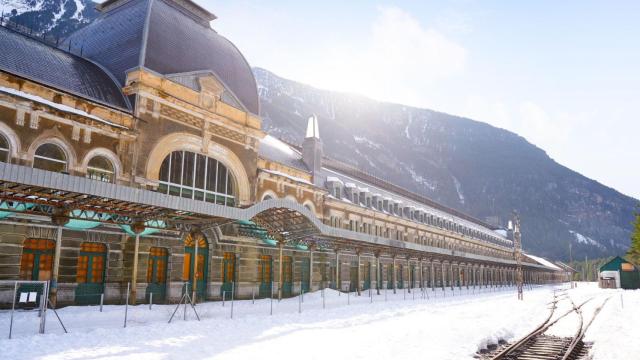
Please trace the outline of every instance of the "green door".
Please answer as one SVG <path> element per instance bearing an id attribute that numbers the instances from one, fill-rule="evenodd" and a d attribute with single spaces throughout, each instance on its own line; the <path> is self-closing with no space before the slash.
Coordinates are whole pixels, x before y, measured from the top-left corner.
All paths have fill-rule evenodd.
<path id="1" fill-rule="evenodd" d="M 388 264 L 387 267 L 387 289 L 393 289 L 394 287 L 393 283 L 394 279 L 393 273 L 394 269 L 393 270 L 394 266 L 392 264 Z"/>
<path id="2" fill-rule="evenodd" d="M 196 295 L 199 299 L 204 300 L 206 293 L 207 277 L 208 271 L 209 253 L 208 244 L 203 235 L 198 240 L 197 263 L 197 272 L 195 275 Z M 192 236 L 188 235 L 185 240 L 185 248 L 183 274 L 183 280 L 188 282 L 189 294 L 191 295 L 193 291 L 194 281 L 194 273 L 193 269 L 196 264 L 195 259 L 195 242 Z"/>
<path id="3" fill-rule="evenodd" d="M 166 281 L 168 258 L 168 252 L 166 248 L 152 247 L 150 249 L 147 271 L 147 286 L 145 296 L 147 303 L 150 299 L 153 293 L 153 303 L 163 303 L 166 298 Z"/>
<path id="4" fill-rule="evenodd" d="M 366 262 L 364 265 L 364 277 L 363 290 L 368 290 L 371 286 L 371 262 Z"/>
<path id="5" fill-rule="evenodd" d="M 397 280 L 397 287 L 398 289 L 402 289 L 404 288 L 403 269 L 403 265 L 401 264 L 398 265 Z"/>
<path id="6" fill-rule="evenodd" d="M 305 293 L 309 292 L 310 286 L 309 279 L 310 263 L 310 259 L 308 258 L 302 258 L 301 265 L 301 274 L 302 278 L 301 281 L 302 285 L 302 289 Z"/>
<path id="7" fill-rule="evenodd" d="M 99 304 L 101 296 L 104 292 L 104 281 L 106 266 L 106 245 L 99 243 L 82 243 L 78 259 L 77 270 L 77 280 L 78 285 L 75 292 L 76 303 L 80 305 Z"/>
<path id="8" fill-rule="evenodd" d="M 293 275 L 292 268 L 292 256 L 283 256 L 283 262 L 282 266 L 283 276 L 282 293 L 283 297 L 288 297 L 292 296 Z"/>
<path id="9" fill-rule="evenodd" d="M 226 297 L 229 298 L 231 297 L 231 292 L 233 288 L 233 282 L 235 282 L 236 274 L 236 255 L 231 252 L 225 252 L 223 256 L 222 271 L 222 275 L 221 296 L 222 292 L 226 292 Z"/>
<path id="10" fill-rule="evenodd" d="M 259 273 L 260 284 L 259 289 L 259 297 L 265 298 L 267 297 L 271 297 L 273 293 L 272 291 L 273 271 L 273 261 L 271 256 L 267 255 L 263 255 L 260 260 Z"/>
<path id="11" fill-rule="evenodd" d="M 23 252 L 21 257 L 20 276 L 20 280 L 45 281 L 50 280 L 52 272 L 55 243 L 53 240 L 45 239 L 26 239 L 23 245 Z M 32 292 L 36 292 L 37 295 L 35 304 L 39 304 L 39 299 L 43 292 L 43 286 L 38 284 L 20 284 L 15 298 L 19 299 L 21 293 Z"/>

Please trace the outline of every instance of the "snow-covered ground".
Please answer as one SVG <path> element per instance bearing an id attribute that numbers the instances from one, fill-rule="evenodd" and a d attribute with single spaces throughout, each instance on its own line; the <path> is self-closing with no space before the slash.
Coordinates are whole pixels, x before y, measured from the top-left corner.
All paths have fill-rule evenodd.
<path id="1" fill-rule="evenodd" d="M 305 295 L 302 305 L 296 298 L 273 302 L 273 316 L 270 315 L 270 300 L 235 301 L 231 320 L 231 302 L 197 304 L 202 321 L 198 322 L 189 310 L 187 321 L 183 321 L 181 308 L 171 325 L 166 323 L 176 306 L 141 305 L 129 308 L 128 328 L 123 328 L 124 306 L 105 306 L 102 313 L 95 307 L 66 307 L 58 311 L 70 333 L 64 335 L 51 311 L 47 317 L 47 335 L 37 335 L 37 319 L 34 313 L 15 313 L 13 340 L 8 340 L 9 313 L 0 312 L 0 359 L 102 359 L 116 358 L 145 359 L 247 359 L 256 357 L 286 359 L 308 358 L 313 359 L 410 359 L 417 358 L 440 359 L 471 359 L 477 350 L 501 339 L 509 341 L 522 336 L 546 318 L 555 287 L 547 286 L 526 290 L 524 301 L 517 301 L 514 288 L 491 291 L 483 289 L 482 293 L 472 289 L 443 294 L 442 290 L 428 291 L 429 299 L 423 299 L 419 291 L 412 294 L 387 292 L 387 302 L 384 293 L 373 296 L 373 303 L 367 292 L 359 297 L 326 291 L 326 309 L 319 292 Z M 595 342 L 593 349 L 596 359 L 629 359 L 640 353 L 640 344 L 635 336 L 634 326 L 640 323 L 640 291 L 601 290 L 594 284 L 580 284 L 578 288 L 567 291 L 576 304 L 595 296 L 584 308 L 585 318 L 589 320 L 593 311 L 607 296 L 612 296 L 588 332 L 586 340 Z M 555 327 L 555 332 L 571 335 L 575 330 L 575 323 L 567 321 Z M 567 310 L 569 301 L 560 302 L 558 313 Z M 620 294 L 624 294 L 622 307 Z"/>

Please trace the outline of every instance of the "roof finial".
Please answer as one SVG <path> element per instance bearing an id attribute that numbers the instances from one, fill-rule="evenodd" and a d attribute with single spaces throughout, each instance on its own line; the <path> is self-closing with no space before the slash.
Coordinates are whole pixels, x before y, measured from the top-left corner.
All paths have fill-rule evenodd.
<path id="1" fill-rule="evenodd" d="M 312 114 L 309 118 L 308 121 L 307 129 L 305 138 L 318 138 L 319 140 L 319 133 L 318 120 L 316 115 Z"/>

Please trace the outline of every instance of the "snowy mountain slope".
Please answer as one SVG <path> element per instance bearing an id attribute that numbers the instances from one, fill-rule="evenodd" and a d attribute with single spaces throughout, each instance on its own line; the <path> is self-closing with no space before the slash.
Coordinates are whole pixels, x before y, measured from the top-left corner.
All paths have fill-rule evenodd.
<path id="1" fill-rule="evenodd" d="M 81 26 L 90 22 L 98 15 L 95 9 L 95 3 L 89 0 L 0 0 L 0 13 L 11 21 L 32 29 L 34 33 L 41 34 L 45 33 L 57 37 L 63 37 Z"/>
<path id="2" fill-rule="evenodd" d="M 524 247 L 537 254 L 552 258 L 568 258 L 569 242 L 573 247 L 574 258 L 599 257 L 624 253 L 629 243 L 632 215 L 638 201 L 579 174 L 555 162 L 543 151 L 516 134 L 483 123 L 430 110 L 374 101 L 363 97 L 322 90 L 281 78 L 266 70 L 255 68 L 261 101 L 261 113 L 265 130 L 290 142 L 301 143 L 307 116 L 314 112 L 318 117 L 326 155 L 349 162 L 362 169 L 447 205 L 488 221 L 505 224 L 514 208 L 522 214 Z"/>

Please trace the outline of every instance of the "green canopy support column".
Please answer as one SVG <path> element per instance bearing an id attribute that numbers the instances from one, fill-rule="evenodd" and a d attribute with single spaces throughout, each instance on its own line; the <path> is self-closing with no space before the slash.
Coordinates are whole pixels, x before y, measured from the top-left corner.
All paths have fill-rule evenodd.
<path id="1" fill-rule="evenodd" d="M 278 300 L 281 300 L 283 295 L 283 290 L 282 292 L 283 286 L 283 255 L 284 241 L 282 240 L 278 240 L 279 258 L 279 279 Z"/>
<path id="2" fill-rule="evenodd" d="M 132 224 L 131 229 L 135 234 L 134 253 L 132 273 L 131 279 L 130 298 L 130 305 L 136 305 L 137 287 L 138 263 L 139 254 L 139 250 L 140 234 L 145 230 L 145 226 L 143 221 L 136 221 Z"/>
<path id="3" fill-rule="evenodd" d="M 360 284 L 361 278 L 361 250 L 357 248 L 356 252 L 357 258 L 357 272 L 356 270 L 357 279 L 356 290 L 359 297 L 361 294 L 361 288 Z"/>
<path id="4" fill-rule="evenodd" d="M 422 292 L 424 289 L 424 268 L 423 259 L 421 256 L 419 259 L 420 279 L 419 277 L 420 284 L 420 288 Z"/>
<path id="5" fill-rule="evenodd" d="M 57 226 L 57 234 L 54 253 L 54 258 L 52 278 L 50 284 L 50 300 L 55 307 L 57 303 L 57 296 L 58 284 L 61 248 L 63 226 L 68 223 L 69 219 L 67 215 L 67 211 L 64 209 L 55 208 L 52 216 L 51 217 L 52 222 Z"/>
<path id="6" fill-rule="evenodd" d="M 454 264 L 452 263 L 450 263 L 449 270 L 450 279 L 449 277 L 450 282 L 450 286 L 452 291 L 454 290 L 454 285 L 455 285 L 454 281 L 454 277 L 453 268 Z"/>
<path id="7" fill-rule="evenodd" d="M 446 270 L 445 265 L 443 260 L 441 263 L 441 268 L 442 286 L 442 290 L 445 291 L 446 284 L 445 281 Z"/>
<path id="8" fill-rule="evenodd" d="M 375 253 L 376 263 L 376 287 L 377 295 L 380 295 L 380 293 L 382 278 L 381 279 L 382 271 L 380 261 L 380 251 L 376 251 Z"/>
<path id="9" fill-rule="evenodd" d="M 430 260 L 430 266 L 431 270 L 430 273 L 430 277 L 431 287 L 432 291 L 435 291 L 435 271 L 434 260 L 432 257 Z"/>
<path id="10" fill-rule="evenodd" d="M 410 257 L 408 256 L 407 255 L 406 259 L 407 277 L 406 277 L 408 281 L 407 290 L 410 294 L 411 293 L 411 289 L 413 285 L 413 280 L 415 280 L 411 277 L 415 274 L 412 273 L 412 270 L 410 262 Z M 404 283 L 404 278 L 403 281 Z"/>
<path id="11" fill-rule="evenodd" d="M 336 257 L 336 270 L 335 279 L 336 285 L 335 283 L 336 289 L 336 290 L 340 291 L 341 289 L 340 278 L 339 280 L 340 270 L 339 252 L 339 248 L 337 248 L 335 249 Z"/>
<path id="12" fill-rule="evenodd" d="M 392 257 L 392 269 L 393 289 L 393 293 L 396 294 L 397 286 L 397 280 L 396 261 L 396 257 L 395 253 Z"/>
<path id="13" fill-rule="evenodd" d="M 314 257 L 315 243 L 314 245 L 313 243 L 309 245 L 309 276 L 308 274 L 309 280 L 308 278 L 309 284 L 309 292 L 313 292 L 313 267 Z"/>

